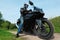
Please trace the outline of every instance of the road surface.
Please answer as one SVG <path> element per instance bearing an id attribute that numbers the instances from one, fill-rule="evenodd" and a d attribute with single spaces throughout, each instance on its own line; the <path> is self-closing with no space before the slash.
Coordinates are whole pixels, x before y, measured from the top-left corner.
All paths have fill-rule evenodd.
<path id="1" fill-rule="evenodd" d="M 44 40 L 42 39 L 41 39 L 36 36 L 32 35 L 20 34 L 21 39 L 22 38 L 25 38 L 25 40 Z M 54 35 L 54 39 L 50 39 L 53 40 L 60 40 L 60 33 L 55 33 Z M 16 34 L 16 32 L 11 32 L 10 30 L 11 33 Z"/>

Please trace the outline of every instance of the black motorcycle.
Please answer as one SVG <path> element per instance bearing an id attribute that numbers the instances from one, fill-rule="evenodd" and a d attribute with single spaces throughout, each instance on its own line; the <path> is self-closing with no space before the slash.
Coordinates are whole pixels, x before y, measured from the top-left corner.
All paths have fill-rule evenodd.
<path id="1" fill-rule="evenodd" d="M 54 30 L 52 23 L 46 18 L 44 18 L 44 13 L 42 9 L 40 9 L 35 6 L 34 6 L 33 2 L 29 1 L 29 3 L 32 7 L 33 5 L 34 10 L 29 12 L 28 11 L 28 15 L 27 13 L 26 16 L 24 18 L 24 23 L 23 28 L 22 28 L 24 32 L 31 33 L 38 36 L 38 37 L 46 39 L 51 38 L 53 36 Z"/>

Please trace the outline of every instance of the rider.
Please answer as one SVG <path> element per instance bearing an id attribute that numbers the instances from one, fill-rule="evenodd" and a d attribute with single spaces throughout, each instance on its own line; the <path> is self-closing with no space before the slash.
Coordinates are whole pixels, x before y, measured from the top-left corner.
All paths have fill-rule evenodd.
<path id="1" fill-rule="evenodd" d="M 26 14 L 28 10 L 27 11 L 28 5 L 29 4 L 24 4 L 24 7 L 20 9 L 21 16 L 20 17 L 20 21 L 19 19 L 20 23 L 18 26 L 18 31 L 16 35 L 16 37 L 19 37 L 19 33 L 21 33 L 21 29 L 23 26 L 24 19 L 23 21 L 23 19 Z"/>

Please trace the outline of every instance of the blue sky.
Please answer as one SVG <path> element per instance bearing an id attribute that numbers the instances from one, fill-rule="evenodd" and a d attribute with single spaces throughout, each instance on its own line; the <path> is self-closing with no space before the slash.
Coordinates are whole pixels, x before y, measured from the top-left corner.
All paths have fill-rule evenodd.
<path id="1" fill-rule="evenodd" d="M 0 11 L 2 12 L 3 16 L 4 19 L 10 21 L 12 23 L 16 23 L 17 20 L 20 16 L 20 12 L 19 11 L 21 7 L 23 7 L 24 2 L 25 3 L 28 3 L 29 0 L 0 0 Z M 48 18 L 52 18 L 58 16 L 60 16 L 60 0 L 30 0 L 34 2 L 34 5 L 40 8 L 42 8 L 45 14 L 45 17 Z M 29 8 L 31 8 L 30 5 Z"/>

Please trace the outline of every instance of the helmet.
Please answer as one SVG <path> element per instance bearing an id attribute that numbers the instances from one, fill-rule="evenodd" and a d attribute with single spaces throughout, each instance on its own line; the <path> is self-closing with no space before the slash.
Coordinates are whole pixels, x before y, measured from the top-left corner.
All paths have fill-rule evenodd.
<path id="1" fill-rule="evenodd" d="M 24 4 L 24 8 L 28 8 L 28 4 Z"/>

